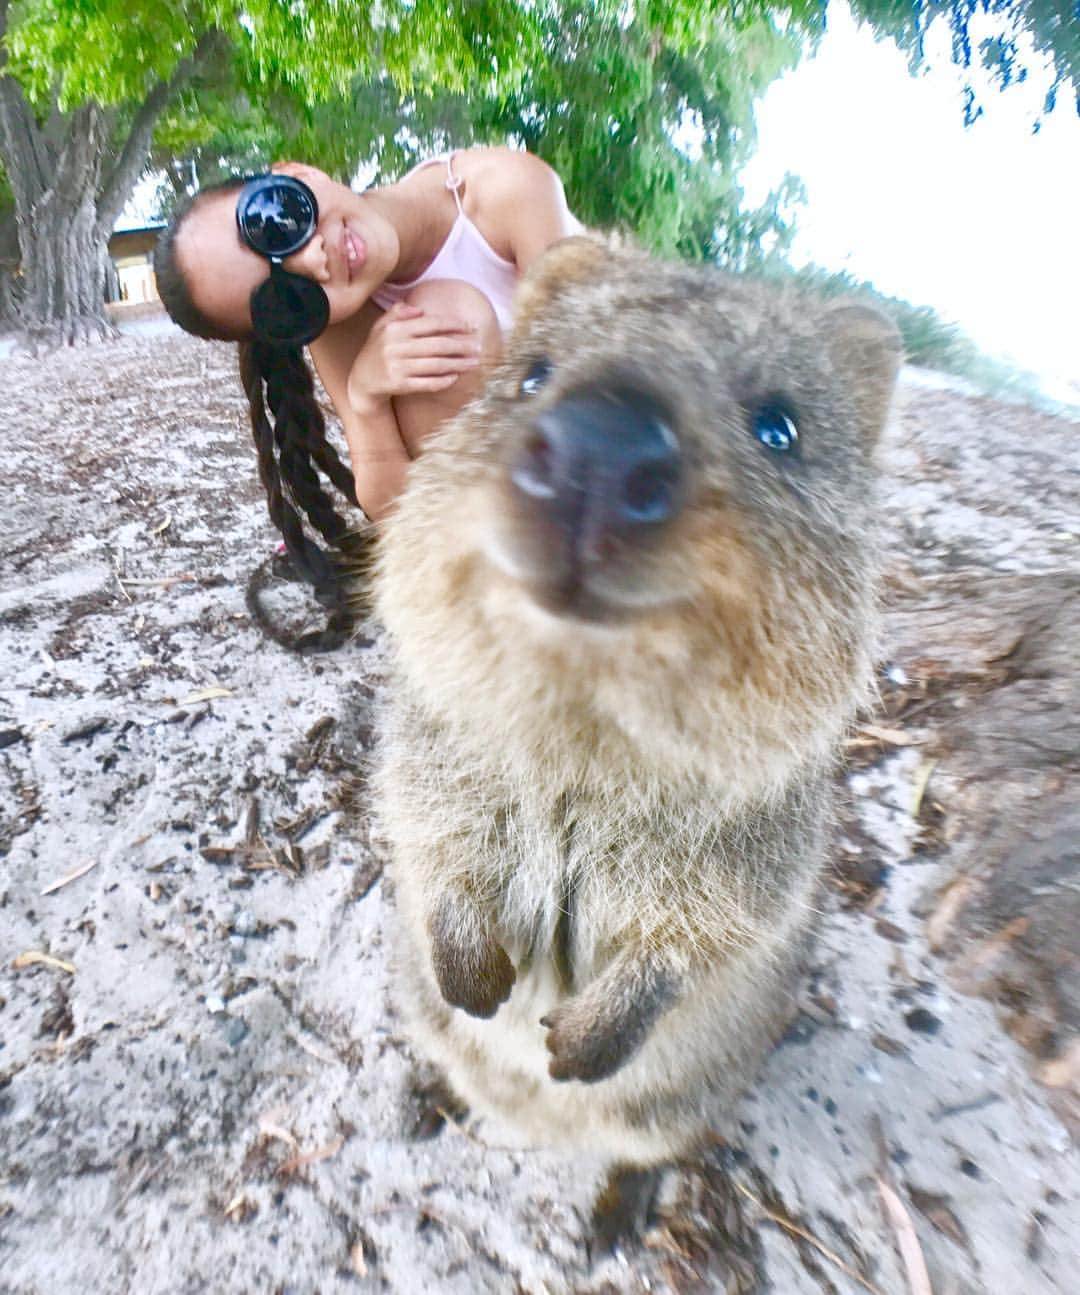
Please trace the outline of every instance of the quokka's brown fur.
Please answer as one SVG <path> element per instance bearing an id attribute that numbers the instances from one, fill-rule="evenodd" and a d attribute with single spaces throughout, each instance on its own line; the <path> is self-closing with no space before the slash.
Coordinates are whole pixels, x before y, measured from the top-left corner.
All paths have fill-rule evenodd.
<path id="1" fill-rule="evenodd" d="M 869 686 L 875 627 L 874 449 L 894 388 L 900 344 L 892 325 L 859 304 L 820 305 L 793 292 L 578 239 L 554 247 L 523 284 L 508 353 L 482 395 L 429 443 L 381 540 L 376 603 L 390 635 L 394 670 L 377 787 L 402 926 L 398 941 L 400 991 L 418 1041 L 474 1110 L 510 1119 L 538 1144 L 571 1144 L 644 1165 L 687 1152 L 729 1114 L 789 1014 L 798 961 L 824 859 L 831 768 L 842 733 Z M 566 599 L 552 584 L 549 550 L 515 502 L 511 473 L 539 418 L 573 393 L 631 391 L 628 402 L 656 397 L 680 445 L 683 504 L 647 543 L 613 544 Z M 756 411 L 780 405 L 798 427 L 797 450 L 778 454 L 754 436 Z"/>

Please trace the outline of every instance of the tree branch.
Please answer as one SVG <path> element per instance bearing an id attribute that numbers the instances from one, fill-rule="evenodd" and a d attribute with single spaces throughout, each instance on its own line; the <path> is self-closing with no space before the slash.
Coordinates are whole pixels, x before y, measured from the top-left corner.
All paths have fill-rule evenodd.
<path id="1" fill-rule="evenodd" d="M 83 104 L 69 115 L 64 142 L 57 159 L 53 184 L 54 191 L 65 209 L 77 207 L 96 189 L 95 178 L 100 165 L 99 160 L 105 145 L 106 128 L 104 110 L 91 101 Z"/>
<path id="2" fill-rule="evenodd" d="M 53 158 L 30 105 L 20 84 L 7 70 L 8 56 L 5 41 L 8 25 L 9 0 L 0 0 L 0 154 L 16 200 L 16 211 L 28 212 L 52 181 Z"/>
<path id="3" fill-rule="evenodd" d="M 47 146 L 20 85 L 11 76 L 0 71 L 0 156 L 3 160 L 7 176 L 20 208 L 28 210 L 50 183 L 52 167 Z"/>
<path id="4" fill-rule="evenodd" d="M 154 129 L 161 114 L 171 99 L 190 79 L 207 66 L 215 54 L 222 49 L 224 38 L 215 28 L 203 33 L 191 55 L 178 63 L 168 81 L 159 81 L 152 88 L 138 110 L 119 155 L 102 180 L 97 206 L 99 227 L 108 237 L 120 215 L 143 168 L 150 151 Z"/>

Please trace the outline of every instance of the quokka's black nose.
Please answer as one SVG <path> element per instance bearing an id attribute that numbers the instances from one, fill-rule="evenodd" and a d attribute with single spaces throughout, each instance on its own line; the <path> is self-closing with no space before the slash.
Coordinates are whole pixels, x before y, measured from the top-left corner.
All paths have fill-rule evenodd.
<path id="1" fill-rule="evenodd" d="M 679 442 L 664 411 L 646 394 L 621 389 L 572 394 L 539 414 L 525 436 L 510 470 L 512 483 L 527 511 L 560 531 L 580 560 L 596 562 L 609 556 L 613 541 L 631 542 L 642 539 L 673 519 L 681 508 L 683 468 Z"/>

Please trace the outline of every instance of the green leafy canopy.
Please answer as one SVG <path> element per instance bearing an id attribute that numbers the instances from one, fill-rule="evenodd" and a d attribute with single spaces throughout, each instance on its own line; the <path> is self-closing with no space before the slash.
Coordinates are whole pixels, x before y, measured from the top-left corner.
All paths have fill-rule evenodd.
<path id="1" fill-rule="evenodd" d="M 308 104 L 345 93 L 356 74 L 386 73 L 402 90 L 429 80 L 459 89 L 512 81 L 535 52 L 531 6 L 506 0 L 385 0 L 376 5 L 345 0 L 245 0 L 244 4 L 215 0 L 13 0 L 8 41 L 10 70 L 39 107 L 55 100 L 64 111 L 88 101 L 111 105 L 142 98 L 154 82 L 168 80 L 177 64 L 192 53 L 201 34 L 215 29 L 226 39 L 246 74 L 258 83 L 285 86 Z"/>

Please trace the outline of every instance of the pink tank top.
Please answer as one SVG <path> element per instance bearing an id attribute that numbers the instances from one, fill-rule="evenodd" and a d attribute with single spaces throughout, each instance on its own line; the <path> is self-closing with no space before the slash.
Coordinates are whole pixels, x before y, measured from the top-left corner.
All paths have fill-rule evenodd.
<path id="1" fill-rule="evenodd" d="M 425 160 L 412 170 L 445 162 L 447 169 L 446 187 L 453 193 L 458 210 L 458 215 L 446 240 L 427 269 L 413 281 L 406 283 L 385 282 L 371 297 L 384 310 L 404 299 L 412 288 L 425 281 L 453 279 L 465 281 L 484 294 L 490 302 L 502 330 L 507 333 L 512 323 L 511 304 L 519 275 L 516 265 L 497 254 L 463 210 L 459 190 L 464 181 L 452 169 L 453 153 Z"/>

